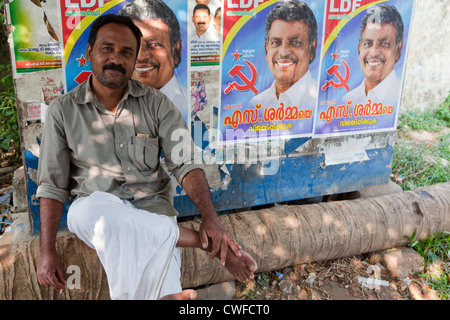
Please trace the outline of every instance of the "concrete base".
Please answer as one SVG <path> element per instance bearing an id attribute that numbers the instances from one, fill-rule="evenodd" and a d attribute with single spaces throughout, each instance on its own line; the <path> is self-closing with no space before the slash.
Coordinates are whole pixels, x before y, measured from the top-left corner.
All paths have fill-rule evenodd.
<path id="1" fill-rule="evenodd" d="M 403 191 L 401 187 L 393 182 L 394 181 L 390 181 L 386 184 L 370 186 L 367 186 L 361 190 L 357 192 L 358 196 L 356 197 L 365 199 L 387 195 L 391 195 L 399 193 Z"/>

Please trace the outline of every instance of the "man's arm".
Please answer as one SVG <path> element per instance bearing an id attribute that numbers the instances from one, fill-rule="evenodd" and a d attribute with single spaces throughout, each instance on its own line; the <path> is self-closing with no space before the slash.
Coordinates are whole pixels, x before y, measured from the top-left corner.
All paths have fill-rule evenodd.
<path id="1" fill-rule="evenodd" d="M 57 289 L 64 289 L 66 282 L 63 275 L 62 265 L 56 251 L 56 237 L 60 220 L 63 212 L 63 208 L 64 204 L 62 202 L 48 198 L 40 198 L 40 254 L 37 269 L 38 280 L 41 285 L 52 286 Z"/>
<path id="2" fill-rule="evenodd" d="M 202 217 L 202 223 L 200 227 L 199 233 L 202 246 L 205 250 L 209 245 L 208 238 L 211 238 L 212 248 L 210 258 L 214 258 L 220 251 L 220 257 L 219 259 L 222 265 L 225 265 L 228 246 L 237 256 L 241 256 L 240 247 L 228 234 L 225 228 L 218 219 L 217 214 L 214 208 L 210 193 L 209 186 L 202 169 L 195 169 L 186 174 L 182 181 L 182 187 L 198 209 Z"/>
<path id="3" fill-rule="evenodd" d="M 199 230 L 201 243 L 204 249 L 208 248 L 210 237 L 212 246 L 211 258 L 216 257 L 220 251 L 220 262 L 224 265 L 226 261 L 227 249 L 230 248 L 237 256 L 241 257 L 240 246 L 230 237 L 218 218 L 211 197 L 208 183 L 202 169 L 202 164 L 198 164 L 197 160 L 201 159 L 201 155 L 197 151 L 185 121 L 180 113 L 168 98 L 164 96 L 157 109 L 157 117 L 159 120 L 159 141 L 164 153 L 165 163 L 170 171 L 174 174 L 177 180 L 198 209 L 202 217 L 202 223 Z"/>

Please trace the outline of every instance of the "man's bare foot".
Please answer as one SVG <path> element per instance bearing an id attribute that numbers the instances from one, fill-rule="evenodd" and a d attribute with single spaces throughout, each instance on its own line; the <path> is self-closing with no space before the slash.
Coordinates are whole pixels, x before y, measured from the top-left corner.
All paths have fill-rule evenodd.
<path id="1" fill-rule="evenodd" d="M 196 291 L 191 289 L 186 289 L 181 292 L 167 295 L 159 299 L 162 300 L 196 300 L 197 296 Z"/>
<path id="2" fill-rule="evenodd" d="M 233 251 L 230 250 L 228 251 L 225 266 L 230 273 L 240 282 L 246 282 L 254 278 L 254 273 L 257 269 L 257 264 L 255 260 L 246 252 L 241 250 L 242 257 L 238 257 Z"/>

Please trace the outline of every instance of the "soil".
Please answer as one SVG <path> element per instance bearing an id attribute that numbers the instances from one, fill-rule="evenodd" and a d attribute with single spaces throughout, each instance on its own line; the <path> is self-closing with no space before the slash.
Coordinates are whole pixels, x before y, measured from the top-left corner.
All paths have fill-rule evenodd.
<path id="1" fill-rule="evenodd" d="M 246 284 L 238 283 L 236 287 L 235 299 L 240 300 L 439 300 L 438 294 L 425 285 L 419 275 L 412 275 L 404 279 L 392 278 L 387 270 L 381 263 L 377 262 L 379 254 L 375 253 L 293 266 L 274 271 L 257 274 L 255 279 Z M 379 285 L 370 284 L 375 279 L 381 280 Z M 364 284 L 364 280 L 369 282 Z M 373 270 L 377 270 L 378 274 Z"/>
<path id="2" fill-rule="evenodd" d="M 370 253 L 357 256 L 299 265 L 257 275 L 255 279 L 246 284 L 237 284 L 235 299 L 242 300 L 256 299 L 261 300 L 440 300 L 437 292 L 429 288 L 419 274 L 410 275 L 407 279 L 392 278 L 387 270 L 379 261 L 379 253 Z M 423 131 L 417 132 L 411 131 L 406 139 L 414 143 L 424 143 L 432 145 L 437 143 L 438 137 L 448 133 L 450 129 L 446 127 L 442 132 L 429 132 Z M 376 278 L 383 280 L 382 285 L 363 284 L 359 279 L 371 279 Z M 330 197 L 327 201 L 334 201 L 343 200 L 338 195 Z M 379 271 L 378 275 L 373 274 L 374 267 Z"/>

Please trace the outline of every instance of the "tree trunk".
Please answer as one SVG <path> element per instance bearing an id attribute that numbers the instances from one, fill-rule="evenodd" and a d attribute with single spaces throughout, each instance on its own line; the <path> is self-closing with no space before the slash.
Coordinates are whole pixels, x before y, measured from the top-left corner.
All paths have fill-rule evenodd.
<path id="1" fill-rule="evenodd" d="M 269 209 L 250 211 L 218 217 L 231 234 L 257 261 L 259 267 L 258 272 L 274 270 L 297 264 L 356 255 L 406 245 L 409 241 L 404 235 L 411 235 L 417 228 L 417 239 L 423 239 L 435 232 L 445 230 L 450 232 L 450 182 L 433 186 L 381 197 L 305 205 L 276 206 Z M 109 299 L 109 295 L 106 277 L 95 252 L 70 233 L 65 232 L 58 235 L 57 246 L 69 284 L 72 273 L 70 266 L 80 267 L 81 282 L 78 288 L 67 290 L 62 294 L 38 284 L 36 274 L 36 266 L 39 254 L 39 240 L 36 238 L 30 241 L 0 247 L 0 299 Z M 207 254 L 198 249 L 182 248 L 182 286 L 186 289 L 233 279 L 226 269 L 220 266 L 216 260 L 210 261 Z M 200 220 L 180 223 L 194 229 L 198 229 Z"/>
<path id="2" fill-rule="evenodd" d="M 417 239 L 424 239 L 429 235 L 438 231 L 450 231 L 450 182 L 416 190 L 367 199 L 331 202 L 307 205 L 277 206 L 267 209 L 239 213 L 220 217 L 222 222 L 232 235 L 257 262 L 259 267 L 258 272 L 274 270 L 288 266 L 315 261 L 328 260 L 382 250 L 405 245 L 410 241 L 404 235 L 411 236 L 417 228 Z M 182 286 L 193 288 L 202 285 L 220 282 L 232 279 L 231 275 L 215 260 L 209 262 L 208 255 L 199 250 L 182 248 Z M 198 230 L 200 221 L 184 222 L 184 226 Z"/>

